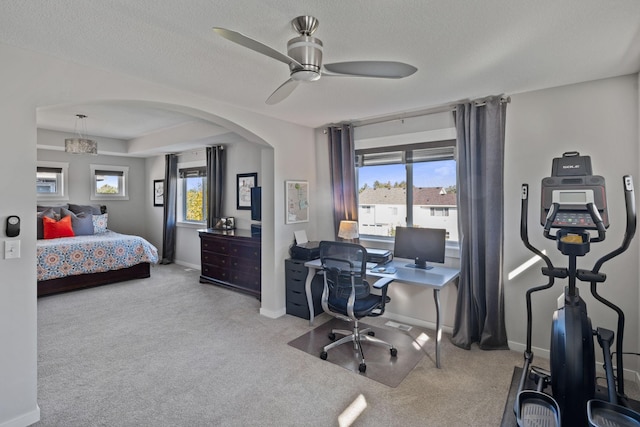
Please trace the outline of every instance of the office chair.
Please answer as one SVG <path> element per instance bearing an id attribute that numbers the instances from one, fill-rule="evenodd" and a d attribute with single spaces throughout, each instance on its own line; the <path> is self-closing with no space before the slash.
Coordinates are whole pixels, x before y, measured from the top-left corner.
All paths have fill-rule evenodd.
<path id="1" fill-rule="evenodd" d="M 328 356 L 327 351 L 344 343 L 353 342 L 354 350 L 358 351 L 360 360 L 359 371 L 366 372 L 366 365 L 362 345 L 363 341 L 388 347 L 392 357 L 397 357 L 397 350 L 393 345 L 374 337 L 375 333 L 368 328 L 360 330 L 358 320 L 367 316 L 379 316 L 384 313 L 385 305 L 389 300 L 387 293 L 388 284 L 394 279 L 388 278 L 381 278 L 373 284 L 374 288 L 381 290 L 381 295 L 371 294 L 369 282 L 365 281 L 367 253 L 365 248 L 358 244 L 328 241 L 321 241 L 319 245 L 322 268 L 321 272 L 324 276 L 324 288 L 322 296 L 322 306 L 325 312 L 335 317 L 345 321 L 353 322 L 353 331 L 333 329 L 329 336 L 333 342 L 325 346 L 320 355 L 321 359 L 326 360 Z M 335 342 L 336 334 L 346 335 Z"/>

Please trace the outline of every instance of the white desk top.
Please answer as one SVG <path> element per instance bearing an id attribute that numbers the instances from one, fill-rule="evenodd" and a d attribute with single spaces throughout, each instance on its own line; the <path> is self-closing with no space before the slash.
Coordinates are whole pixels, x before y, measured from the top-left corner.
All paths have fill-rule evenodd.
<path id="1" fill-rule="evenodd" d="M 393 267 L 397 270 L 392 274 L 388 274 L 380 272 L 373 272 L 367 267 L 367 276 L 386 278 L 392 278 L 397 281 L 437 289 L 442 288 L 457 277 L 460 273 L 460 269 L 435 265 L 430 269 L 426 270 L 406 267 L 406 265 L 414 262 L 408 259 L 395 258 L 392 262 L 384 265 L 385 268 Z M 306 262 L 304 266 L 318 269 L 322 266 L 320 259 L 317 259 Z"/>

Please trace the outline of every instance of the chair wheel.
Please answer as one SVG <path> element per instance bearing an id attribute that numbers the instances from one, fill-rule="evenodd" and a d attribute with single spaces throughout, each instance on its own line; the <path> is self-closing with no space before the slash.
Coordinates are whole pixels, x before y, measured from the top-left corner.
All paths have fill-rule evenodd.
<path id="1" fill-rule="evenodd" d="M 375 332 L 373 331 L 369 331 L 366 333 L 370 336 L 375 336 Z"/>
<path id="2" fill-rule="evenodd" d="M 327 352 L 326 351 L 322 351 L 320 354 L 320 358 L 323 360 L 326 360 L 328 356 Z"/>
<path id="3" fill-rule="evenodd" d="M 359 370 L 362 374 L 363 373 L 366 371 L 366 365 L 365 363 L 361 363 L 359 366 Z"/>
<path id="4" fill-rule="evenodd" d="M 397 349 L 395 348 L 391 348 L 390 351 L 390 353 L 392 357 L 396 357 L 397 355 Z"/>
<path id="5" fill-rule="evenodd" d="M 335 333 L 330 333 L 329 332 L 328 337 L 331 341 L 335 341 L 336 337 Z"/>

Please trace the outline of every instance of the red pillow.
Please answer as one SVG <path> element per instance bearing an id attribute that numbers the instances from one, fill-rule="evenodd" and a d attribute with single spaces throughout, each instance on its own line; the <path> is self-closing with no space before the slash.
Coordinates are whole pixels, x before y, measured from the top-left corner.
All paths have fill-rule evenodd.
<path id="1" fill-rule="evenodd" d="M 42 217 L 44 229 L 44 239 L 49 239 L 65 237 L 73 237 L 74 235 L 71 222 L 71 216 L 67 216 L 58 221 L 54 219 L 46 217 Z"/>

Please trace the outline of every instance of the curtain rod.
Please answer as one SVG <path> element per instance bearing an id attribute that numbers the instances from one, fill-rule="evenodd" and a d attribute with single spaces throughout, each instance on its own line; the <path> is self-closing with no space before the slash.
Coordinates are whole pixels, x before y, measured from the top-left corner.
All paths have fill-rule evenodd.
<path id="1" fill-rule="evenodd" d="M 177 156 L 182 156 L 188 154 L 198 154 L 202 152 L 206 151 L 206 148 L 211 147 L 215 147 L 218 145 L 214 145 L 212 146 L 207 146 L 198 148 L 190 149 L 179 152 L 173 152 L 171 153 L 167 152 L 163 154 L 174 154 Z M 219 145 L 223 149 L 224 149 L 224 145 Z"/>
<path id="2" fill-rule="evenodd" d="M 461 101 L 456 104 L 452 104 L 435 107 L 409 112 L 405 112 L 392 115 L 368 119 L 352 121 L 351 123 L 354 128 L 368 125 L 394 121 L 440 113 L 445 112 L 453 111 L 456 109 L 456 105 L 463 102 L 470 102 L 468 101 Z M 486 105 L 487 97 L 472 101 L 477 106 L 482 106 Z M 510 96 L 500 96 L 500 103 L 510 103 L 511 100 Z M 339 124 L 332 124 L 325 126 L 327 127 L 341 125 Z M 348 123 L 340 123 L 344 125 Z"/>

